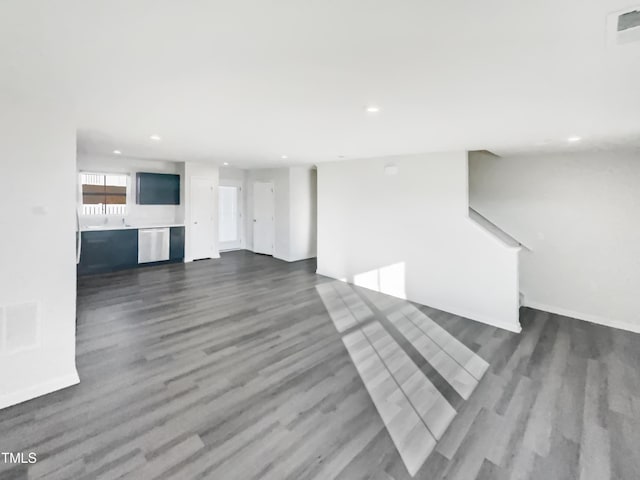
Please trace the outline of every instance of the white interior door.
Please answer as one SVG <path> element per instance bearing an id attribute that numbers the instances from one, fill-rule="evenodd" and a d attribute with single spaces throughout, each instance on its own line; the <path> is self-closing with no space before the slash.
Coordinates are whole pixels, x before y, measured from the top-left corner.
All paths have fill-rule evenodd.
<path id="1" fill-rule="evenodd" d="M 192 259 L 195 260 L 214 257 L 215 231 L 214 214 L 215 210 L 214 183 L 212 179 L 204 177 L 192 177 L 191 182 L 191 232 L 190 236 L 191 244 L 190 248 Z"/>
<path id="2" fill-rule="evenodd" d="M 258 253 L 273 255 L 274 251 L 274 188 L 272 183 L 255 182 L 253 188 L 253 252 Z"/>
<path id="3" fill-rule="evenodd" d="M 218 209 L 219 213 L 219 246 L 220 250 L 231 250 L 241 248 L 242 239 L 241 234 L 242 216 L 241 209 L 242 204 L 241 199 L 242 190 L 240 185 L 229 185 L 220 185 L 218 189 L 219 195 Z"/>

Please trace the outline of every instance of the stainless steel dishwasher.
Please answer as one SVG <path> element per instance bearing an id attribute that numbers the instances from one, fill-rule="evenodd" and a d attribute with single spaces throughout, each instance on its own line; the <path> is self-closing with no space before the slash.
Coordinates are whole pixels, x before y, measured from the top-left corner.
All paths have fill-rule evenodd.
<path id="1" fill-rule="evenodd" d="M 148 229 L 138 229 L 138 264 L 166 261 L 170 259 L 170 228 L 148 228 Z"/>

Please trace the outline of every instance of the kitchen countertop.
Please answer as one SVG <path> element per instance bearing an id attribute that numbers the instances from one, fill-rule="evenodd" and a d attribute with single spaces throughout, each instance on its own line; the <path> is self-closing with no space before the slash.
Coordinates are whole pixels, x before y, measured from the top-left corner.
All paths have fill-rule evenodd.
<path id="1" fill-rule="evenodd" d="M 81 232 L 101 231 L 124 230 L 134 230 L 145 229 L 160 228 L 181 227 L 185 227 L 184 223 L 172 223 L 168 224 L 162 224 L 140 225 L 131 225 L 127 224 L 123 225 L 105 225 L 85 226 L 81 227 Z"/>

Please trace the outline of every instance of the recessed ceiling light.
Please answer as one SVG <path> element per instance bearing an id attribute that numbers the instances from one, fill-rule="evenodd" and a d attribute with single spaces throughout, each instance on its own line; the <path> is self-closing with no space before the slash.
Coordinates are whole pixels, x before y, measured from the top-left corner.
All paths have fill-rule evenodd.
<path id="1" fill-rule="evenodd" d="M 282 155 L 281 157 L 282 159 L 286 159 L 289 157 L 286 155 Z"/>
<path id="2" fill-rule="evenodd" d="M 368 106 L 366 107 L 366 111 L 369 113 L 378 113 L 380 110 L 381 109 L 377 106 L 375 106 L 371 105 L 373 106 Z"/>
<path id="3" fill-rule="evenodd" d="M 230 164 L 228 162 L 224 162 L 223 164 L 224 166 L 228 166 Z"/>
<path id="4" fill-rule="evenodd" d="M 160 135 L 154 134 L 150 136 L 150 139 L 156 141 L 160 141 L 161 139 Z"/>
<path id="5" fill-rule="evenodd" d="M 119 150 L 114 150 L 113 153 L 117 155 L 121 155 L 122 152 Z"/>
<path id="6" fill-rule="evenodd" d="M 572 136 L 568 138 L 567 141 L 572 143 L 580 141 L 582 138 L 579 136 Z"/>

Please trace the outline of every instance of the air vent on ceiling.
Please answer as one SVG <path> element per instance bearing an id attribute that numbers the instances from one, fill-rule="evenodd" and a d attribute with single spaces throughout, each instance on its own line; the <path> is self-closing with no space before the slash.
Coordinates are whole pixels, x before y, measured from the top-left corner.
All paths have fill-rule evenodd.
<path id="1" fill-rule="evenodd" d="M 640 26 L 640 10 L 635 10 L 618 16 L 618 25 L 617 30 L 619 32 L 627 30 L 631 28 L 635 28 Z"/>
<path id="2" fill-rule="evenodd" d="M 640 6 L 636 6 L 609 15 L 608 20 L 608 33 L 609 45 L 613 46 L 618 45 L 622 45 L 636 42 L 640 42 Z"/>

